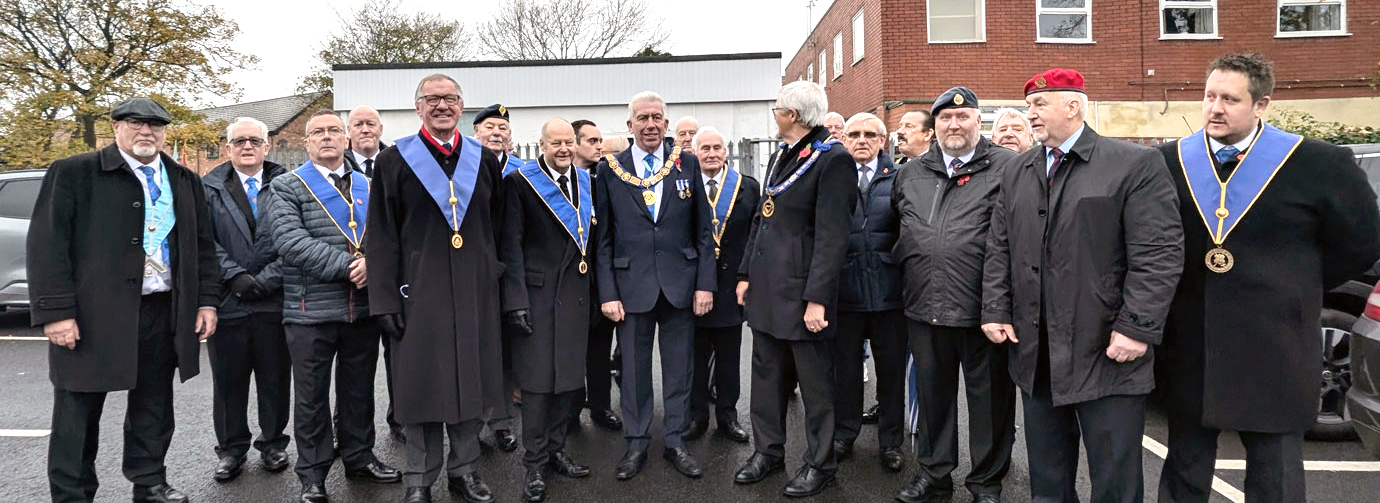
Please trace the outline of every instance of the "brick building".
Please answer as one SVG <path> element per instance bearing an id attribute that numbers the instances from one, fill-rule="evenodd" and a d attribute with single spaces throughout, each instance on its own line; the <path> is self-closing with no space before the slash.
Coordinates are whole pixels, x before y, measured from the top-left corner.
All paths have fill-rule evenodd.
<path id="1" fill-rule="evenodd" d="M 1206 65 L 1216 56 L 1231 51 L 1259 51 L 1275 62 L 1277 86 L 1271 111 L 1284 107 L 1305 111 L 1320 119 L 1362 125 L 1380 125 L 1380 95 L 1372 86 L 1380 53 L 1380 2 L 1348 0 L 835 0 L 785 69 L 784 81 L 811 80 L 825 84 L 832 110 L 848 115 L 860 112 L 874 112 L 893 130 L 905 111 L 928 107 L 941 92 L 954 85 L 967 85 L 980 96 L 985 111 L 1000 105 L 1023 106 L 1023 85 L 1030 76 L 1052 67 L 1076 68 L 1086 75 L 1090 100 L 1088 120 L 1095 129 L 1112 136 L 1143 138 L 1179 137 L 1201 126 L 1200 103 Z"/>
<path id="2" fill-rule="evenodd" d="M 203 116 L 207 122 L 227 124 L 239 117 L 250 117 L 263 121 L 268 128 L 268 141 L 271 146 L 267 159 L 294 168 L 306 160 L 303 140 L 306 123 L 313 110 L 330 108 L 330 94 L 317 92 L 205 109 L 194 111 Z M 187 151 L 186 162 L 188 167 L 203 174 L 228 160 L 222 144 L 195 152 Z"/>

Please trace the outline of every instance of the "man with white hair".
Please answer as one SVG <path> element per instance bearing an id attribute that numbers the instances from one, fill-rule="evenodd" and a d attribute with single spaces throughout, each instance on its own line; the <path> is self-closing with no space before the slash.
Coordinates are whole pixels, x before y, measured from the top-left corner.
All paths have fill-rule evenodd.
<path id="1" fill-rule="evenodd" d="M 682 149 L 682 151 L 695 154 L 695 149 L 692 144 L 693 139 L 697 133 L 700 127 L 698 121 L 692 116 L 687 115 L 682 117 L 677 120 L 674 126 L 674 143 Z"/>
<path id="2" fill-rule="evenodd" d="M 824 125 L 833 139 L 842 143 L 844 140 L 845 119 L 843 115 L 837 112 L 830 111 L 824 116 Z"/>
<path id="3" fill-rule="evenodd" d="M 1073 501 L 1078 469 L 1080 435 L 1087 450 L 1092 502 L 1141 502 L 1143 498 L 1142 444 L 1147 396 L 1154 386 L 1152 345 L 1159 344 L 1183 264 L 1184 236 L 1176 190 L 1163 156 L 1156 150 L 1100 136 L 1084 122 L 1087 102 L 1082 74 L 1074 70 L 1053 69 L 1032 77 L 1024 86 L 1034 137 L 1041 145 L 1008 162 L 992 212 L 984 266 L 981 328 L 992 343 L 1010 343 L 1010 372 L 1022 395 L 1032 495 L 1034 501 Z"/>
<path id="4" fill-rule="evenodd" d="M 1020 154 L 1032 147 L 1033 139 L 1030 129 L 1030 124 L 1024 113 L 1009 107 L 998 110 L 992 126 L 992 142 Z"/>
<path id="5" fill-rule="evenodd" d="M 835 425 L 834 346 L 840 277 L 844 265 L 852 208 L 857 195 L 854 160 L 822 124 L 828 103 L 822 85 L 798 80 L 779 89 L 773 113 L 783 143 L 770 162 L 764 190 L 765 197 L 756 212 L 743 263 L 738 272 L 737 297 L 753 330 L 751 414 L 756 450 L 735 475 L 736 484 L 758 483 L 773 472 L 784 469 L 787 396 L 798 382 L 804 406 L 807 444 L 803 466 L 782 492 L 789 497 L 811 496 L 836 483 L 837 461 L 831 448 Z"/>
<path id="6" fill-rule="evenodd" d="M 681 438 L 689 423 L 688 412 L 692 378 L 694 317 L 711 311 L 716 282 L 711 220 L 703 187 L 698 179 L 699 166 L 695 156 L 663 142 L 668 124 L 664 99 L 654 92 L 642 92 L 630 99 L 627 126 L 634 136 L 633 146 L 616 156 L 609 155 L 600 163 L 595 188 L 597 214 L 595 267 L 602 313 L 615 323 L 622 354 L 621 402 L 628 448 L 614 473 L 620 481 L 635 478 L 645 464 L 653 415 L 652 355 L 654 339 L 659 345 L 665 415 L 663 420 L 664 458 L 686 477 L 697 478 L 703 473 Z"/>

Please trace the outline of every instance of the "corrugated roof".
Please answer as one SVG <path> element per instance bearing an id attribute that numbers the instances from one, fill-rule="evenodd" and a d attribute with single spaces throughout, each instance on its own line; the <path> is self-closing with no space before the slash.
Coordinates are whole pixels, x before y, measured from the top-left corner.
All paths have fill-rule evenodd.
<path id="1" fill-rule="evenodd" d="M 194 111 L 203 115 L 208 122 L 223 121 L 228 122 L 239 117 L 252 117 L 265 123 L 269 130 L 270 135 L 276 134 L 285 126 L 326 93 L 315 92 L 265 100 L 204 109 Z"/>

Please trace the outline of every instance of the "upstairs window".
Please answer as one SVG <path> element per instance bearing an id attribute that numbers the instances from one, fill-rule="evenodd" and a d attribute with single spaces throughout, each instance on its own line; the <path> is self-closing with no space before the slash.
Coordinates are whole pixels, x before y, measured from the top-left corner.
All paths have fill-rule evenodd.
<path id="1" fill-rule="evenodd" d="M 985 42 L 985 16 L 983 0 L 927 0 L 927 22 L 928 42 L 933 43 Z"/>
<path id="2" fill-rule="evenodd" d="M 1037 42 L 1068 43 L 1091 43 L 1090 23 L 1091 15 L 1091 0 L 1037 0 Z"/>
<path id="3" fill-rule="evenodd" d="M 1219 39 L 1217 27 L 1217 0 L 1160 0 L 1160 15 L 1161 39 Z"/>
<path id="4" fill-rule="evenodd" d="M 1345 21 L 1346 0 L 1278 0 L 1278 9 L 1277 36 L 1284 37 L 1347 35 Z"/>
<path id="5" fill-rule="evenodd" d="M 865 39 L 864 12 L 860 9 L 852 19 L 852 63 L 855 64 L 863 58 L 865 50 Z"/>

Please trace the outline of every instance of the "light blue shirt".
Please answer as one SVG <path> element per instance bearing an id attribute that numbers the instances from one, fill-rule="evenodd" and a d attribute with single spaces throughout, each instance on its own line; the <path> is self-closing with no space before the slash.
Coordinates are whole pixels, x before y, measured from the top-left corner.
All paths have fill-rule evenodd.
<path id="1" fill-rule="evenodd" d="M 636 170 L 634 174 L 640 178 L 646 178 L 648 168 L 645 158 L 649 153 L 655 157 L 655 161 L 653 165 L 652 174 L 658 173 L 665 163 L 663 156 L 663 148 L 657 148 L 655 152 L 647 152 L 641 149 L 639 145 L 635 143 L 632 147 L 632 160 Z M 661 210 L 662 190 L 664 180 L 649 188 L 655 193 L 655 204 L 651 215 L 654 221 L 658 217 Z"/>
<path id="2" fill-rule="evenodd" d="M 1062 143 L 1058 148 L 1066 156 L 1074 146 L 1086 128 L 1085 122 L 1076 132 Z M 1049 147 L 1045 147 L 1046 156 L 1046 175 L 1049 176 L 1049 170 L 1053 163 L 1052 149 Z"/>

